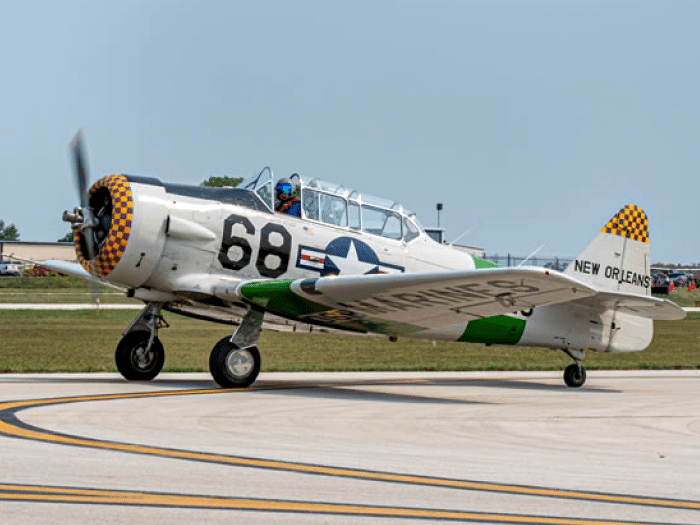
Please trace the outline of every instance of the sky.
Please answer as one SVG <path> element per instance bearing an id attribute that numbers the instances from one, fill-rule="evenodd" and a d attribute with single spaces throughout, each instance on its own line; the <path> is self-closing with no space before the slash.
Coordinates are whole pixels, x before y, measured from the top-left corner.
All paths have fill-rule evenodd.
<path id="1" fill-rule="evenodd" d="M 67 145 L 78 129 L 83 129 L 91 181 L 112 172 L 153 177 L 172 183 L 197 184 L 212 176 L 249 176 L 269 164 L 277 177 L 297 172 L 306 178 L 320 177 L 372 195 L 402 202 L 426 226 L 437 226 L 436 203 L 444 204 L 440 219 L 450 241 L 467 232 L 458 242 L 485 248 L 488 254 L 527 255 L 544 244 L 539 256 L 575 257 L 622 206 L 633 202 L 649 214 L 651 262 L 699 263 L 697 166 L 700 160 L 700 39 L 697 35 L 700 1 L 465 0 L 179 1 L 38 1 L 5 3 L 0 21 L 0 219 L 16 225 L 24 241 L 55 241 L 69 231 L 60 214 L 79 204 Z"/>

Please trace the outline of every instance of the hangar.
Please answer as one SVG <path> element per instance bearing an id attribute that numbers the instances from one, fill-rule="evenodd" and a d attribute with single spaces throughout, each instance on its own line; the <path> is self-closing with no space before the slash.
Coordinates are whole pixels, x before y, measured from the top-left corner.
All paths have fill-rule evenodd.
<path id="1" fill-rule="evenodd" d="M 76 261 L 76 254 L 72 242 L 39 242 L 17 241 L 0 241 L 0 261 L 12 259 L 12 255 L 22 259 L 26 259 L 38 261 L 45 260 L 53 260 Z"/>

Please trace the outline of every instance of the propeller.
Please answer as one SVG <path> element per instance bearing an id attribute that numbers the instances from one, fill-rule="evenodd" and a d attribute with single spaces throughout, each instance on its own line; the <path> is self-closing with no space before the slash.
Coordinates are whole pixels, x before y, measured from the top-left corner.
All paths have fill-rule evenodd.
<path id="1" fill-rule="evenodd" d="M 82 131 L 78 131 L 70 143 L 69 150 L 74 163 L 74 177 L 81 206 L 75 208 L 72 212 L 64 210 L 63 221 L 71 223 L 72 228 L 78 228 L 81 248 L 83 255 L 90 263 L 90 273 L 94 272 L 94 262 L 99 250 L 97 239 L 97 228 L 100 218 L 96 218 L 90 204 L 89 185 L 89 178 L 85 156 Z M 92 301 L 99 308 L 99 289 L 96 281 L 90 280 L 90 286 Z"/>
<path id="2" fill-rule="evenodd" d="M 75 171 L 75 180 L 82 206 L 87 206 L 87 191 L 88 175 L 83 150 L 83 136 L 82 131 L 78 131 L 72 140 L 69 147 L 73 156 Z"/>
<path id="3" fill-rule="evenodd" d="M 82 131 L 78 131 L 72 140 L 69 147 L 74 163 L 74 177 L 81 205 L 73 210 L 73 212 L 65 211 L 63 215 L 63 220 L 78 228 L 82 240 L 81 245 L 86 251 L 86 258 L 90 261 L 94 261 L 97 251 L 97 244 L 95 236 L 95 228 L 97 225 L 89 200 L 88 175 L 87 165 L 85 159 Z"/>

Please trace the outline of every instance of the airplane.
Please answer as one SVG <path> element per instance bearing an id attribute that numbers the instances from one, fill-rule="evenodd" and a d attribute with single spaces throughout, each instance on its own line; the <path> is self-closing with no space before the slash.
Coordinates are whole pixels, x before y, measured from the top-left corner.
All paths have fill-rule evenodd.
<path id="1" fill-rule="evenodd" d="M 587 350 L 602 352 L 642 351 L 652 342 L 654 320 L 682 319 L 686 313 L 672 301 L 651 296 L 648 220 L 644 211 L 636 205 L 625 205 L 603 227 L 595 238 L 563 272 L 539 267 L 501 267 L 428 237 L 415 215 L 396 202 L 377 198 L 315 178 L 308 181 L 297 174 L 277 180 L 268 166 L 233 189 L 164 183 L 155 178 L 118 174 L 106 175 L 87 188 L 87 170 L 80 131 L 70 144 L 81 205 L 64 213 L 63 220 L 71 224 L 78 263 L 45 261 L 47 267 L 128 289 L 128 294 L 146 304 L 124 332 L 115 352 L 116 367 L 126 380 L 152 380 L 163 368 L 165 353 L 157 332 L 167 326 L 162 311 L 234 325 L 233 333 L 214 344 L 208 363 L 212 377 L 223 388 L 246 388 L 254 382 L 260 371 L 259 337 L 264 323 L 286 320 L 353 333 L 385 335 L 393 341 L 400 337 L 559 349 L 575 361 L 564 370 L 564 382 L 570 387 L 581 387 L 587 379 L 583 362 Z"/>

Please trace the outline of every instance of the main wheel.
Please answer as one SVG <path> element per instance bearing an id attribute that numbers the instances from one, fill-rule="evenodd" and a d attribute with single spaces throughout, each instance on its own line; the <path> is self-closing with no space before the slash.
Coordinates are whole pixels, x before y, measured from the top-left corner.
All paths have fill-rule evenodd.
<path id="1" fill-rule="evenodd" d="M 564 378 L 565 382 L 569 387 L 576 388 L 581 387 L 585 383 L 586 379 L 586 373 L 585 369 L 581 366 L 577 364 L 571 364 L 565 369 L 564 374 Z"/>
<path id="2" fill-rule="evenodd" d="M 209 361 L 210 371 L 215 381 L 223 388 L 244 388 L 250 386 L 255 380 L 260 372 L 261 360 L 257 346 L 241 348 L 230 342 L 230 337 L 225 337 L 216 344 L 212 350 Z"/>
<path id="3" fill-rule="evenodd" d="M 150 335 L 149 331 L 135 331 L 129 333 L 123 337 L 117 347 L 115 354 L 115 361 L 118 369 L 125 379 L 130 380 L 134 380 L 149 381 L 156 377 L 162 369 L 165 359 L 165 355 L 163 347 L 159 339 L 155 337 L 150 349 L 146 351 Z"/>

